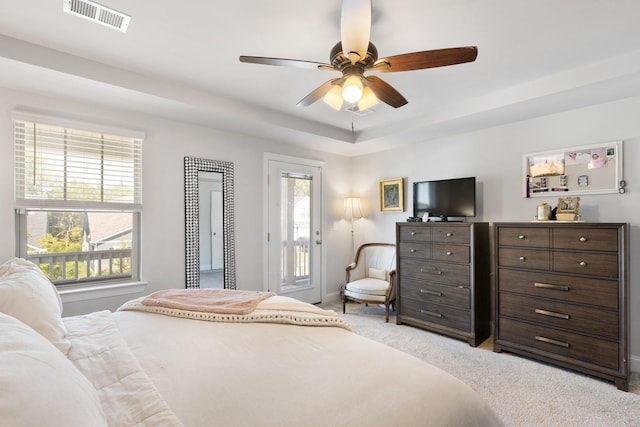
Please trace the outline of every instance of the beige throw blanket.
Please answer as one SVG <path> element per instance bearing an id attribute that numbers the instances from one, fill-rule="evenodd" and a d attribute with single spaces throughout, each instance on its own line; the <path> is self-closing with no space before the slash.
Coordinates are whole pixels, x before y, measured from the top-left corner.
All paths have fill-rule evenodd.
<path id="1" fill-rule="evenodd" d="M 288 297 L 271 294 L 266 298 L 258 302 L 254 310 L 246 314 L 221 313 L 219 312 L 190 309 L 185 309 L 155 305 L 148 305 L 144 303 L 146 297 L 142 297 L 126 302 L 117 311 L 140 311 L 196 320 L 233 323 L 273 323 L 303 326 L 332 326 L 351 330 L 350 324 L 345 320 L 339 317 L 335 311 L 322 309 L 311 304 L 305 303 Z M 239 292 L 230 290 L 227 292 Z M 185 292 L 194 292 L 190 290 Z"/>
<path id="2" fill-rule="evenodd" d="M 160 307 L 201 312 L 228 314 L 248 314 L 254 311 L 259 303 L 275 294 L 271 292 L 218 289 L 170 289 L 156 292 L 142 299 L 142 304 L 146 306 Z"/>

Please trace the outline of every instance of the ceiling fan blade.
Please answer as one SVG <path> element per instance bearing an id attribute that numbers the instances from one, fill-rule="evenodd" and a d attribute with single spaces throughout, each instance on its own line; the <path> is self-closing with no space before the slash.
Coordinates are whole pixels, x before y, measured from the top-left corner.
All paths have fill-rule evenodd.
<path id="1" fill-rule="evenodd" d="M 417 52 L 398 55 L 380 59 L 375 62 L 369 69 L 372 71 L 387 72 L 398 72 L 440 67 L 476 61 L 478 51 L 476 46 L 468 46 L 466 47 L 450 48 Z M 389 68 L 379 66 L 384 63 L 389 63 Z"/>
<path id="2" fill-rule="evenodd" d="M 265 57 L 247 56 L 240 56 L 239 58 L 240 62 L 268 65 L 291 67 L 309 69 L 327 69 L 335 71 L 339 71 L 340 70 L 329 64 L 321 63 L 310 61 L 289 59 Z"/>
<path id="3" fill-rule="evenodd" d="M 378 99 L 395 108 L 401 107 L 409 102 L 398 92 L 398 91 L 378 77 L 374 76 L 364 77 L 367 83 Z"/>
<path id="4" fill-rule="evenodd" d="M 344 55 L 354 64 L 366 57 L 370 39 L 371 21 L 371 0 L 343 0 L 341 14 L 341 41 Z"/>
<path id="5" fill-rule="evenodd" d="M 340 84 L 343 78 L 337 78 L 328 81 L 323 84 L 310 93 L 305 97 L 297 103 L 297 106 L 308 106 L 323 98 L 336 84 Z"/>

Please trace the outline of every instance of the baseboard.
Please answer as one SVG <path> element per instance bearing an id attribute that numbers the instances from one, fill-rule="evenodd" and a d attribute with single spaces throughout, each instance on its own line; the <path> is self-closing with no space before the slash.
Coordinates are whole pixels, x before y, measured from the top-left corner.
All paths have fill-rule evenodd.
<path id="1" fill-rule="evenodd" d="M 325 294 L 323 300 L 323 304 L 332 303 L 341 301 L 340 295 L 340 291 L 335 291 L 337 292 L 332 292 Z"/>
<path id="2" fill-rule="evenodd" d="M 630 357 L 630 371 L 633 372 L 640 372 L 640 356 L 632 355 Z"/>

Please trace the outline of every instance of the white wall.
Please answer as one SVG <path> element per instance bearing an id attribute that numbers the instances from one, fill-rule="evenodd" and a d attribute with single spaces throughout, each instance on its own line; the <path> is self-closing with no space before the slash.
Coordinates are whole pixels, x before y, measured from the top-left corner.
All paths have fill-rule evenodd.
<path id="1" fill-rule="evenodd" d="M 13 182 L 13 132 L 10 111 L 18 106 L 36 112 L 142 131 L 147 135 L 143 145 L 143 210 L 141 220 L 142 237 L 141 256 L 141 278 L 149 283 L 144 293 L 170 288 L 183 288 L 185 284 L 184 177 L 183 160 L 186 155 L 235 162 L 235 220 L 237 284 L 238 289 L 262 290 L 262 223 L 260 210 L 263 205 L 261 196 L 263 151 L 325 161 L 325 172 L 324 263 L 329 267 L 325 278 L 324 299 L 337 299 L 340 281 L 344 280 L 344 267 L 332 268 L 348 264 L 350 248 L 350 236 L 347 222 L 340 219 L 342 212 L 342 198 L 347 195 L 351 159 L 340 156 L 306 150 L 299 147 L 222 132 L 206 128 L 123 110 L 119 111 L 58 99 L 53 99 L 0 88 L 0 223 L 4 232 L 0 244 L 0 263 L 15 256 L 15 240 Z M 140 295 L 128 295 L 65 303 L 64 315 L 71 315 L 106 309 L 114 310 L 125 301 Z"/>
<path id="2" fill-rule="evenodd" d="M 362 196 L 373 204 L 368 220 L 356 222 L 356 235 L 363 241 L 395 241 L 395 221 L 405 221 L 411 214 L 412 198 L 411 183 L 415 181 L 471 176 L 476 176 L 478 185 L 476 221 L 494 222 L 505 221 L 529 221 L 533 219 L 537 205 L 545 201 L 554 207 L 557 203 L 557 197 L 527 199 L 522 197 L 522 156 L 526 153 L 550 150 L 624 139 L 624 177 L 628 185 L 626 194 L 581 196 L 580 211 L 585 221 L 604 222 L 627 222 L 631 224 L 630 239 L 630 346 L 636 370 L 640 370 L 640 271 L 633 265 L 640 252 L 640 222 L 637 217 L 640 210 L 640 97 L 562 113 L 485 130 L 421 143 L 386 152 L 359 157 L 354 161 L 352 186 L 356 195 Z M 378 180 L 405 177 L 405 205 L 407 209 L 404 213 L 384 214 L 378 210 Z"/>
<path id="3" fill-rule="evenodd" d="M 614 140 L 625 140 L 625 177 L 629 191 L 623 195 L 594 195 L 581 197 L 580 210 L 586 221 L 631 222 L 630 339 L 635 362 L 640 363 L 640 276 L 633 267 L 633 261 L 640 252 L 640 224 L 634 215 L 640 208 L 640 151 L 638 143 L 640 136 L 640 98 L 634 98 L 409 146 L 390 151 L 352 159 L 211 129 L 123 110 L 108 109 L 67 100 L 55 99 L 0 88 L 0 220 L 4 234 L 0 242 L 0 262 L 15 256 L 13 195 L 13 131 L 9 113 L 13 108 L 22 107 L 37 112 L 143 131 L 146 135 L 143 152 L 142 276 L 149 284 L 144 292 L 184 287 L 184 196 L 183 157 L 192 156 L 235 162 L 236 261 L 238 289 L 262 290 L 262 220 L 256 217 L 256 207 L 263 206 L 261 196 L 263 152 L 269 152 L 324 161 L 324 198 L 323 243 L 325 270 L 323 300 L 335 299 L 344 274 L 344 267 L 351 258 L 350 226 L 342 217 L 344 196 L 362 196 L 366 218 L 355 223 L 356 245 L 366 241 L 395 242 L 395 221 L 404 221 L 411 213 L 383 214 L 379 212 L 378 183 L 381 179 L 405 177 L 405 191 L 413 181 L 476 175 L 479 188 L 477 221 L 529 221 L 542 200 L 555 206 L 556 199 L 525 199 L 521 197 L 522 154 Z M 116 307 L 137 295 L 127 295 L 64 304 L 65 316 Z M 411 206 L 411 193 L 405 192 L 405 206 Z"/>

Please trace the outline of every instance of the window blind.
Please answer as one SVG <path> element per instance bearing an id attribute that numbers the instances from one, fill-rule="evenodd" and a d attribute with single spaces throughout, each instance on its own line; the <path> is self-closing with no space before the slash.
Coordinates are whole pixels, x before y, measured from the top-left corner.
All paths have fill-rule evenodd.
<path id="1" fill-rule="evenodd" d="M 68 127 L 14 118 L 15 154 L 15 195 L 17 208 L 79 210 L 112 210 L 141 211 L 141 157 L 142 139 Z"/>

